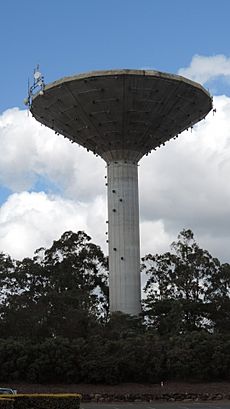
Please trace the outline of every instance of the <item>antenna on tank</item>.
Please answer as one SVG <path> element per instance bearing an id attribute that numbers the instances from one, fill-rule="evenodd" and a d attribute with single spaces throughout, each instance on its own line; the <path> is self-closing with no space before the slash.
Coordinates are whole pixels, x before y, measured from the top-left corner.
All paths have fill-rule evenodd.
<path id="1" fill-rule="evenodd" d="M 38 95 L 43 95 L 44 93 L 45 84 L 44 81 L 44 77 L 40 71 L 40 68 L 38 63 L 35 69 L 34 68 L 33 79 L 33 84 L 34 85 L 30 86 L 30 82 L 28 78 L 28 93 L 27 98 L 24 99 L 24 104 L 30 108 L 32 104 L 32 100 L 34 95 L 38 93 L 40 94 Z"/>
<path id="2" fill-rule="evenodd" d="M 25 100 L 24 98 L 24 104 L 28 106 L 27 112 L 27 116 L 29 116 L 30 110 L 29 111 L 30 105 L 28 103 L 28 96 Z M 30 89 L 30 81 L 28 76 L 27 89 L 27 94 L 29 97 Z"/>

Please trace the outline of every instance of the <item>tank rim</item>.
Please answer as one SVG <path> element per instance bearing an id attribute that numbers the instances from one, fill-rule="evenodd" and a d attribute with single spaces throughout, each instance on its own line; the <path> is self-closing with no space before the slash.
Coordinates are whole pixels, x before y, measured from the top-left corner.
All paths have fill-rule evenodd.
<path id="1" fill-rule="evenodd" d="M 76 74 L 75 75 L 63 77 L 59 79 L 49 83 L 45 85 L 44 90 L 48 90 L 64 83 L 79 80 L 89 79 L 96 77 L 100 77 L 107 76 L 105 77 L 114 76 L 123 76 L 127 75 L 134 76 L 155 77 L 160 79 L 160 78 L 173 81 L 180 81 L 192 86 L 203 91 L 206 95 L 212 99 L 212 97 L 208 90 L 206 89 L 200 84 L 194 81 L 180 75 L 163 72 L 154 70 L 148 70 L 126 69 L 114 69 L 110 70 L 99 70 Z M 35 97 L 40 94 L 38 92 L 34 94 L 32 99 L 37 98 Z"/>

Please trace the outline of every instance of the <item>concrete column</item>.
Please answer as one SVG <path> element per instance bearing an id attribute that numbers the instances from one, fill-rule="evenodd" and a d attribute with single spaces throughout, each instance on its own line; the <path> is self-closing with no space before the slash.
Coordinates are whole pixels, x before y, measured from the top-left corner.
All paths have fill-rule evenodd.
<path id="1" fill-rule="evenodd" d="M 108 229 L 109 251 L 109 277 L 110 299 L 110 312 L 120 311 L 127 314 L 138 315 L 141 311 L 141 296 L 140 273 L 140 253 L 139 230 L 139 213 L 138 190 L 138 171 L 137 164 L 130 162 L 120 160 L 107 163 L 108 174 L 107 178 L 108 186 Z"/>

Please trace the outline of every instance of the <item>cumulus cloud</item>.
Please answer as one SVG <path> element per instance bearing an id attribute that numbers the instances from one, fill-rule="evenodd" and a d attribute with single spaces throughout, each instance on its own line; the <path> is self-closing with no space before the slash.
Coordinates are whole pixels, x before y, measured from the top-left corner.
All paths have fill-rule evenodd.
<path id="1" fill-rule="evenodd" d="M 103 244 L 104 240 L 103 232 L 100 228 L 95 229 L 94 224 L 99 227 L 104 223 L 105 215 L 105 202 L 102 197 L 97 197 L 91 202 L 87 204 L 66 199 L 56 196 L 50 196 L 42 192 L 24 192 L 11 195 L 1 208 L 0 215 L 0 250 L 6 253 L 17 259 L 33 255 L 34 251 L 41 246 L 45 247 L 49 247 L 54 239 L 58 239 L 64 231 L 70 230 L 75 231 L 82 230 L 86 232 L 96 241 L 94 242 Z"/>
<path id="2" fill-rule="evenodd" d="M 140 169 L 140 178 L 141 212 L 142 220 L 146 222 L 162 220 L 164 224 L 164 229 L 170 236 L 175 235 L 183 228 L 192 228 L 203 246 L 209 247 L 214 254 L 224 259 L 228 259 L 227 247 L 230 243 L 229 233 L 230 229 L 230 210 L 228 204 L 230 200 L 230 187 L 228 183 L 228 177 L 230 169 L 230 100 L 227 96 L 214 97 L 214 103 L 217 110 L 215 116 L 209 114 L 206 120 L 197 125 L 192 133 L 186 131 L 175 141 L 168 142 L 164 148 L 159 150 L 151 156 L 143 160 Z M 223 247 L 219 246 L 222 239 Z"/>
<path id="3" fill-rule="evenodd" d="M 98 158 L 39 124 L 24 111 L 17 109 L 9 109 L 0 116 L 0 183 L 14 192 L 0 208 L 0 250 L 7 252 L 17 258 L 32 255 L 34 250 L 41 246 L 48 246 L 66 230 L 85 230 L 107 253 L 107 248 L 105 244 L 106 216 L 105 164 L 102 159 Z M 228 182 L 230 170 L 230 98 L 226 96 L 214 97 L 214 105 L 217 111 L 215 115 L 211 113 L 200 123 L 195 126 L 193 132 L 186 131 L 175 141 L 171 141 L 151 155 L 142 159 L 139 169 L 141 236 L 141 254 L 168 251 L 169 245 L 183 228 L 191 228 L 201 246 L 208 249 L 212 254 L 229 262 L 230 232 L 230 186 Z M 228 75 L 228 59 L 224 56 L 225 72 L 220 64 L 218 70 L 198 69 L 180 73 L 201 82 L 219 75 Z M 39 177 L 50 182 L 49 192 L 45 192 L 41 183 L 40 192 L 34 192 L 33 189 Z M 194 67 L 194 61 L 198 61 L 198 56 L 192 60 L 191 67 Z M 218 59 L 211 57 L 214 64 Z"/>
<path id="4" fill-rule="evenodd" d="M 98 183 L 98 180 L 103 179 L 105 171 L 105 163 L 99 160 L 92 154 L 65 139 L 60 135 L 56 135 L 49 129 L 41 125 L 37 122 L 26 112 L 16 108 L 5 111 L 0 117 L 0 150 L 1 154 L 0 167 L 0 184 L 6 186 L 15 192 L 32 189 L 37 180 L 38 176 L 42 176 L 52 182 L 66 196 L 80 200 L 88 200 L 94 198 L 95 195 L 103 193 L 104 189 L 103 183 Z M 86 176 L 82 178 L 82 173 Z"/>
<path id="5" fill-rule="evenodd" d="M 181 75 L 191 79 L 199 83 L 204 84 L 215 79 L 220 77 L 224 77 L 229 83 L 230 79 L 230 59 L 224 55 L 220 54 L 221 55 L 209 56 L 195 55 L 192 60 L 189 66 L 185 68 L 181 68 L 178 72 L 180 76 Z"/>

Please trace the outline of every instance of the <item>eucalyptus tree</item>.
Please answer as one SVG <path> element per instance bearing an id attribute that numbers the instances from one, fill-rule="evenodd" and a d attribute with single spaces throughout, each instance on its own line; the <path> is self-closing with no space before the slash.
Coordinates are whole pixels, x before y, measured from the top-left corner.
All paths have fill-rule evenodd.
<path id="1" fill-rule="evenodd" d="M 93 243 L 88 235 L 81 231 L 74 233 L 69 231 L 64 233 L 59 240 L 53 242 L 52 246 L 47 249 L 41 248 L 36 251 L 33 259 L 27 258 L 15 264 L 14 273 L 14 285 L 17 290 L 10 293 L 2 306 L 2 320 L 0 324 L 4 329 L 5 336 L 26 336 L 30 337 L 59 336 L 57 335 L 72 337 L 85 336 L 91 327 L 103 317 L 107 315 L 108 307 L 107 262 L 100 247 Z"/>
<path id="2" fill-rule="evenodd" d="M 154 255 L 148 254 L 142 260 L 142 270 L 146 273 L 148 278 L 144 290 L 147 298 L 144 301 L 145 311 L 149 322 L 162 333 L 174 332 L 179 333 L 186 331 L 198 330 L 203 328 L 210 329 L 214 327 L 215 314 L 212 312 L 215 307 L 213 303 L 218 293 L 221 280 L 222 280 L 222 286 L 221 295 L 226 289 L 226 296 L 229 300 L 229 291 L 226 287 L 226 273 L 229 267 L 222 265 L 218 259 L 211 256 L 209 252 L 199 247 L 194 238 L 193 232 L 189 229 L 180 232 L 177 241 L 173 242 L 171 246 L 171 251 L 161 255 Z"/>

